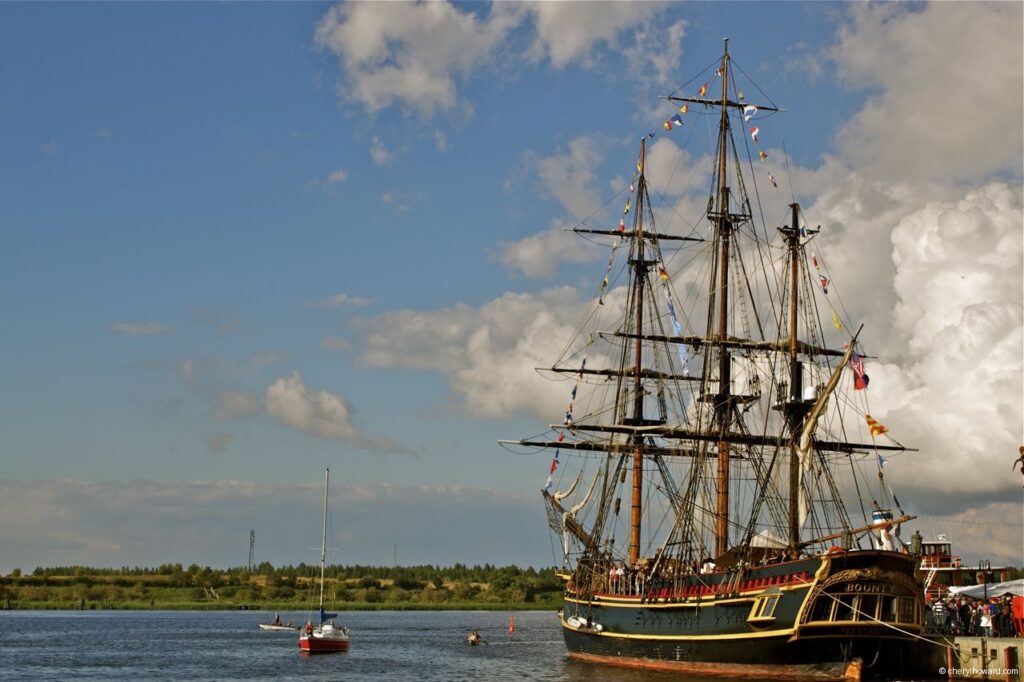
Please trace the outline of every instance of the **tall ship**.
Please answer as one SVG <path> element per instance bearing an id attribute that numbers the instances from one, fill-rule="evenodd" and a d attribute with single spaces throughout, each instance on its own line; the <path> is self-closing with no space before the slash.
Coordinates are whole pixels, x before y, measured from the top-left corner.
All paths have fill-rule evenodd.
<path id="1" fill-rule="evenodd" d="M 708 83 L 663 98 L 674 108 L 661 136 L 699 128 L 709 129 L 710 184 L 705 212 L 687 235 L 660 227 L 647 173 L 649 133 L 643 137 L 619 225 L 578 225 L 580 237 L 609 246 L 611 256 L 595 297 L 557 361 L 543 372 L 565 383 L 568 410 L 542 434 L 501 444 L 521 452 L 551 452 L 551 469 L 542 495 L 563 561 L 564 602 L 559 615 L 569 656 L 583 661 L 702 674 L 773 678 L 855 679 L 916 674 L 922 660 L 923 590 L 919 558 L 900 540 L 900 525 L 915 517 L 904 514 L 884 474 L 885 458 L 906 450 L 869 412 L 865 353 L 859 332 L 846 317 L 817 245 L 828 227 L 809 229 L 799 204 L 788 205 L 771 228 L 766 225 L 755 176 L 766 177 L 762 194 L 777 184 L 758 128 L 782 109 L 769 102 L 751 102 L 737 86 L 727 41 L 720 61 L 708 68 Z M 667 201 L 668 221 L 677 220 L 678 207 Z"/>

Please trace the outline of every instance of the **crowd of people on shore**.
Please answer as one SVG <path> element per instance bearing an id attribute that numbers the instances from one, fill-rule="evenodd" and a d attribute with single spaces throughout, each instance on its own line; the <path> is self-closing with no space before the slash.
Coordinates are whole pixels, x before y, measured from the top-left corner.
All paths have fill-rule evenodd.
<path id="1" fill-rule="evenodd" d="M 986 600 L 955 596 L 934 599 L 928 605 L 929 609 L 926 615 L 926 622 L 931 629 L 947 634 L 960 636 L 997 637 L 1024 637 L 1024 607 L 1024 597 L 1015 597 L 1005 595 L 1000 597 L 992 597 Z"/>

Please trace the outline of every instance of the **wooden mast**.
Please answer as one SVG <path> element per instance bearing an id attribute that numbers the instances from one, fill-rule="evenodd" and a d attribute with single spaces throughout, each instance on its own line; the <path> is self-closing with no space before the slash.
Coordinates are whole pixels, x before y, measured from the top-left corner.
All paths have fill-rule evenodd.
<path id="1" fill-rule="evenodd" d="M 796 435 L 800 422 L 804 415 L 802 410 L 795 409 L 802 399 L 802 366 L 798 359 L 798 256 L 799 248 L 798 203 L 791 204 L 792 218 L 790 230 L 787 235 L 791 265 L 790 280 L 790 368 L 790 394 L 788 415 L 792 437 L 790 446 L 789 469 L 788 531 L 790 549 L 794 551 L 799 547 L 800 534 L 799 513 L 799 471 L 800 463 L 796 445 Z"/>
<path id="2" fill-rule="evenodd" d="M 717 425 L 723 435 L 729 431 L 732 411 L 731 382 L 731 359 L 725 343 L 728 339 L 729 253 L 730 249 L 731 221 L 729 214 L 729 192 L 726 173 L 726 150 L 729 126 L 728 111 L 728 38 L 724 38 L 725 45 L 721 68 L 722 92 L 720 121 L 718 170 L 719 178 L 717 216 L 717 224 L 720 241 L 720 265 L 718 327 L 719 355 L 719 383 L 716 401 Z M 729 441 L 723 437 L 718 440 L 717 463 L 717 482 L 715 540 L 715 557 L 722 556 L 728 550 L 729 540 Z"/>
<path id="3" fill-rule="evenodd" d="M 634 237 L 637 241 L 634 284 L 635 290 L 636 312 L 635 368 L 633 386 L 634 397 L 632 415 L 634 422 L 639 425 L 643 419 L 642 352 L 644 284 L 646 279 L 646 266 L 644 255 L 643 212 L 644 208 L 643 201 L 645 193 L 645 140 L 641 140 L 641 146 L 639 176 L 637 186 L 637 201 L 635 219 L 636 226 Z M 634 565 L 639 561 L 642 514 L 641 510 L 643 474 L 643 436 L 635 433 L 632 437 L 633 451 L 633 469 L 631 503 L 629 551 L 629 564 Z"/>

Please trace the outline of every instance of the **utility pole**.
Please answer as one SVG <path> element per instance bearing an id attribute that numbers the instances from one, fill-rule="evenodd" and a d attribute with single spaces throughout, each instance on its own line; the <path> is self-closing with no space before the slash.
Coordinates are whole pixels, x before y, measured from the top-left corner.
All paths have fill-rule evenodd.
<path id="1" fill-rule="evenodd" d="M 249 550 L 248 569 L 251 574 L 255 571 L 254 544 L 255 542 L 255 530 L 251 528 L 250 532 L 249 543 Z"/>

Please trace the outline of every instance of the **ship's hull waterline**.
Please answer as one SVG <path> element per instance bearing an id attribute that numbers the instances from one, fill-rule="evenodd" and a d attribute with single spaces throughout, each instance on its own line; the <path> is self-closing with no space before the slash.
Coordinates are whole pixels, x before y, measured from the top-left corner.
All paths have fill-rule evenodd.
<path id="1" fill-rule="evenodd" d="M 645 586 L 640 594 L 630 594 L 633 586 L 612 585 L 612 593 L 595 593 L 585 599 L 571 582 L 567 588 L 562 616 L 563 633 L 570 658 L 599 663 L 696 674 L 781 679 L 852 679 L 919 674 L 923 672 L 920 580 L 913 557 L 893 552 L 865 550 L 748 569 L 740 580 L 729 581 L 728 573 L 690 577 L 689 584 Z"/>

